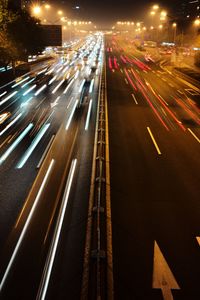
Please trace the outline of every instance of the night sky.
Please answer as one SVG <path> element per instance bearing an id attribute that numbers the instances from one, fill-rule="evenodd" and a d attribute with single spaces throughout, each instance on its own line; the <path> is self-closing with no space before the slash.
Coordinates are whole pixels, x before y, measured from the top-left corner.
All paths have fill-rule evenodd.
<path id="1" fill-rule="evenodd" d="M 106 25 L 112 24 L 114 22 L 118 20 L 134 20 L 136 21 L 142 19 L 149 9 L 153 4 L 160 4 L 163 8 L 167 8 L 168 10 L 175 5 L 176 2 L 179 2 L 179 0 L 161 0 L 157 2 L 153 2 L 146 0 L 91 0 L 76 0 L 78 1 L 71 0 L 71 6 L 80 5 L 81 9 L 79 13 L 79 18 L 86 18 L 96 22 L 100 24 L 102 23 L 106 23 Z M 63 0 L 69 5 L 69 0 Z M 54 0 L 56 2 L 60 0 Z"/>

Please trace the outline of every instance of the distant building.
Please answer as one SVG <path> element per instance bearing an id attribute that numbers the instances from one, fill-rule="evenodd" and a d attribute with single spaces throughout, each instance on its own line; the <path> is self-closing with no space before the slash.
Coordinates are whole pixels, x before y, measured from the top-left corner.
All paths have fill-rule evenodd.
<path id="1" fill-rule="evenodd" d="M 42 25 L 42 26 L 44 33 L 44 46 L 62 46 L 62 26 L 60 25 Z"/>

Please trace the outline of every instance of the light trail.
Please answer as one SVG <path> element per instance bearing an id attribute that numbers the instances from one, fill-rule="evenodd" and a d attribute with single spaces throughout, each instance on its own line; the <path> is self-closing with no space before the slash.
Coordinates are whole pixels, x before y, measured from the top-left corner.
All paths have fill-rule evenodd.
<path id="1" fill-rule="evenodd" d="M 18 93 L 18 91 L 16 91 L 14 92 L 5 98 L 1 101 L 0 100 L 0 105 L 4 104 L 6 102 Z"/>
<path id="2" fill-rule="evenodd" d="M 56 254 L 60 237 L 61 232 L 65 215 L 71 189 L 77 163 L 77 159 L 73 159 L 70 169 L 65 189 L 64 194 L 59 212 L 54 232 L 52 241 L 44 269 L 43 275 L 42 278 L 36 300 L 44 300 L 46 297 L 46 295 L 49 283 Z"/>
<path id="3" fill-rule="evenodd" d="M 22 115 L 22 113 L 21 113 L 11 121 L 0 133 L 0 137 L 1 136 L 15 123 L 19 120 Z"/>
<path id="4" fill-rule="evenodd" d="M 47 86 L 47 84 L 45 84 L 38 90 L 37 90 L 35 94 L 34 95 L 34 96 L 38 96 Z"/>
<path id="5" fill-rule="evenodd" d="M 50 85 L 56 80 L 57 76 L 56 74 L 49 82 L 48 85 Z"/>
<path id="6" fill-rule="evenodd" d="M 64 82 L 66 80 L 63 79 L 55 88 L 52 92 L 52 94 L 55 94 L 56 92 Z"/>
<path id="7" fill-rule="evenodd" d="M 34 85 L 27 90 L 27 91 L 23 93 L 23 96 L 25 96 L 34 89 L 36 88 L 36 84 Z"/>
<path id="8" fill-rule="evenodd" d="M 44 135 L 48 129 L 50 125 L 50 123 L 46 124 L 43 125 L 43 126 L 32 142 L 29 148 L 27 149 L 18 165 L 17 166 L 18 169 L 22 168 L 25 164 L 31 155 L 34 150 L 41 140 Z"/>
<path id="9" fill-rule="evenodd" d="M 7 95 L 7 91 L 4 91 L 1 95 L 0 93 L 0 98 L 4 96 L 6 93 Z"/>
<path id="10" fill-rule="evenodd" d="M 17 86 L 22 84 L 22 83 L 26 81 L 31 77 L 29 76 L 27 77 L 22 80 L 11 86 L 11 88 L 13 88 L 17 87 Z"/>
<path id="11" fill-rule="evenodd" d="M 35 78 L 32 79 L 20 87 L 23 88 L 27 86 L 27 85 L 35 80 Z"/>
<path id="12" fill-rule="evenodd" d="M 43 191 L 49 177 L 51 171 L 56 160 L 52 159 L 44 178 L 38 192 L 33 205 L 31 209 L 22 231 L 15 247 L 9 262 L 7 266 L 6 270 L 0 283 L 0 292 L 1 292 L 6 281 L 6 280 L 11 268 L 19 249 L 26 233 L 32 217 L 34 213 L 38 203 Z"/>
<path id="13" fill-rule="evenodd" d="M 66 94 L 68 90 L 73 83 L 75 79 L 76 78 L 73 78 L 68 85 L 64 91 L 63 94 Z"/>
<path id="14" fill-rule="evenodd" d="M 33 125 L 31 122 L 26 128 L 18 137 L 13 143 L 0 158 L 0 164 L 2 164 L 8 157 L 13 151 L 22 140 L 28 133 L 31 129 L 32 129 Z"/>

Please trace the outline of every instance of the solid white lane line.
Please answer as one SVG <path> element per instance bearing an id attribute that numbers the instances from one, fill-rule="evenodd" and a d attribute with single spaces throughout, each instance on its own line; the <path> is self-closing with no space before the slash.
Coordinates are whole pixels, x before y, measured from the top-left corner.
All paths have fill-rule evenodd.
<path id="1" fill-rule="evenodd" d="M 44 300 L 46 297 L 46 295 L 53 266 L 56 254 L 58 244 L 60 237 L 61 232 L 65 214 L 69 198 L 71 188 L 76 168 L 77 163 L 77 159 L 74 159 L 71 164 L 71 165 L 63 197 L 59 212 L 53 237 L 52 241 L 44 269 L 43 275 L 42 278 L 38 292 L 36 299 L 39 300 Z"/>
<path id="2" fill-rule="evenodd" d="M 128 83 L 128 81 L 125 77 L 124 79 L 126 83 L 127 85 Z"/>
<path id="3" fill-rule="evenodd" d="M 90 95 L 92 93 L 94 85 L 94 79 L 92 79 L 90 84 L 89 91 Z"/>
<path id="4" fill-rule="evenodd" d="M 38 169 L 41 167 L 42 163 L 43 162 L 45 157 L 46 157 L 47 153 L 49 150 L 52 144 L 55 137 L 55 135 L 52 135 L 52 136 L 43 154 L 37 166 L 37 170 Z"/>
<path id="5" fill-rule="evenodd" d="M 136 98 L 134 94 L 131 94 L 132 97 L 137 105 L 138 105 L 138 103 Z"/>
<path id="6" fill-rule="evenodd" d="M 0 165 L 4 162 L 17 146 L 21 141 L 28 133 L 31 129 L 32 129 L 33 125 L 31 122 L 25 129 L 18 137 L 13 143 L 0 158 Z"/>
<path id="7" fill-rule="evenodd" d="M 200 142 L 200 140 L 193 131 L 189 128 L 188 129 L 188 130 L 197 141 L 199 144 Z"/>
<path id="8" fill-rule="evenodd" d="M 15 247 L 11 257 L 4 274 L 2 279 L 0 283 L 0 291 L 2 291 L 4 285 L 8 275 L 16 256 L 18 251 L 20 247 L 27 230 L 30 223 L 32 217 L 37 206 L 38 202 L 46 184 L 51 171 L 55 161 L 56 160 L 52 159 L 44 178 L 41 185 L 36 197 L 33 205 L 27 218 L 24 226 L 17 243 Z"/>
<path id="9" fill-rule="evenodd" d="M 67 131 L 69 127 L 73 117 L 75 111 L 78 104 L 78 100 L 76 100 L 72 110 L 69 118 L 67 122 L 65 130 L 66 129 Z"/>
<path id="10" fill-rule="evenodd" d="M 161 155 L 161 152 L 155 139 L 152 133 L 150 128 L 148 126 L 147 129 L 151 138 L 156 149 L 158 154 Z"/>
<path id="11" fill-rule="evenodd" d="M 90 99 L 88 111 L 86 120 L 85 129 L 86 130 L 88 130 L 90 118 L 92 106 L 92 99 Z"/>

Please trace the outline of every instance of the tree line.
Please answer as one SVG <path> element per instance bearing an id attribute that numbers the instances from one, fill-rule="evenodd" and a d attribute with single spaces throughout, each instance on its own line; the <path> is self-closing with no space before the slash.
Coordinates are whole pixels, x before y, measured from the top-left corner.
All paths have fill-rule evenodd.
<path id="1" fill-rule="evenodd" d="M 23 9 L 13 9 L 9 7 L 8 0 L 0 0 L 0 66 L 7 68 L 11 63 L 14 68 L 16 61 L 26 61 L 29 55 L 37 54 L 38 52 L 42 51 L 43 47 L 43 32 L 42 27 L 39 20 L 31 16 L 29 12 Z"/>

